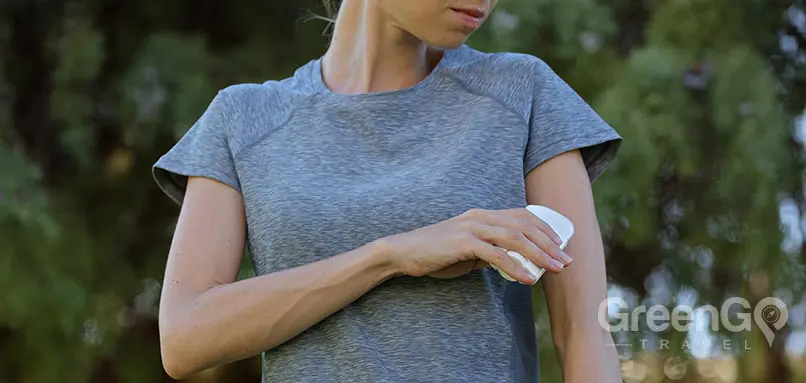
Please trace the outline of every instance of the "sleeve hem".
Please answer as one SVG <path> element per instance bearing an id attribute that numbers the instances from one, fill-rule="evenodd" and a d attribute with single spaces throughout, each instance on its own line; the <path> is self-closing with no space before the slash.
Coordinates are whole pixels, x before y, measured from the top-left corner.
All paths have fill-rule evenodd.
<path id="1" fill-rule="evenodd" d="M 613 161 L 621 145 L 622 139 L 618 134 L 614 133 L 605 136 L 600 136 L 587 138 L 583 140 L 567 140 L 561 139 L 526 153 L 524 164 L 524 177 L 533 170 L 543 163 L 556 156 L 574 150 L 580 150 L 591 182 L 594 182 L 609 166 Z"/>
<path id="2" fill-rule="evenodd" d="M 241 193 L 241 189 L 238 180 L 232 176 L 225 173 L 208 167 L 182 164 L 165 164 L 159 161 L 152 168 L 152 176 L 161 190 L 176 203 L 181 205 L 183 201 L 186 189 L 188 177 L 194 176 L 208 178 L 223 183 Z"/>

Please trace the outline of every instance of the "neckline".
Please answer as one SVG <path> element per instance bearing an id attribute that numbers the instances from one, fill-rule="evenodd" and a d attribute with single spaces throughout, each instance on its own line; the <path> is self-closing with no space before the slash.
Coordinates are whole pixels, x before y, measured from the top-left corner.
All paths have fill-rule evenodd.
<path id="1" fill-rule="evenodd" d="M 464 46 L 453 49 L 445 49 L 442 56 L 439 61 L 429 74 L 424 79 L 413 85 L 408 87 L 386 91 L 357 93 L 341 93 L 335 92 L 328 87 L 324 80 L 321 63 L 323 55 L 311 61 L 310 77 L 314 86 L 318 94 L 331 99 L 349 101 L 354 100 L 369 101 L 386 99 L 390 97 L 409 97 L 417 95 L 421 96 L 429 93 L 437 88 L 444 76 L 441 75 L 456 52 Z"/>

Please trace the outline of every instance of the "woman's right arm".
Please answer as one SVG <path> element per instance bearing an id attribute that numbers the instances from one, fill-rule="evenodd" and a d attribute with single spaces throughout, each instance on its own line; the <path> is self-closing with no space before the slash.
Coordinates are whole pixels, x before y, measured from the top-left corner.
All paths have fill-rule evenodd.
<path id="1" fill-rule="evenodd" d="M 316 262 L 236 282 L 244 247 L 246 232 L 244 205 L 241 194 L 233 188 L 208 178 L 190 177 L 167 263 L 160 305 L 159 324 L 163 365 L 170 377 L 180 379 L 210 367 L 256 355 L 290 339 L 354 301 L 384 281 L 397 275 L 422 276 L 449 269 L 452 278 L 469 272 L 477 259 L 495 266 L 523 283 L 534 283 L 534 279 L 498 246 L 518 252 L 539 266 L 558 273 L 571 260 L 558 248 L 559 239 L 546 224 L 523 208 L 495 211 L 474 209 L 445 221 L 377 240 L 356 249 Z M 468 264 L 461 273 L 453 270 L 456 264 Z"/>
<path id="2" fill-rule="evenodd" d="M 236 282 L 243 253 L 246 229 L 242 195 L 228 186 L 206 178 L 190 177 L 169 255 L 163 285 L 159 316 L 162 361 L 166 372 L 175 379 L 181 379 L 210 367 L 253 356 L 277 346 L 339 310 L 397 272 L 387 256 L 372 244 L 314 263 Z"/>

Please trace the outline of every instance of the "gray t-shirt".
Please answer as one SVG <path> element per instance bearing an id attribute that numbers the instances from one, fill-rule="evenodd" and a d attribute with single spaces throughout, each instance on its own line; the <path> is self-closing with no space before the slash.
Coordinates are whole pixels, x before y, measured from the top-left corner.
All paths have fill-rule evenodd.
<path id="1" fill-rule="evenodd" d="M 319 59 L 311 61 L 284 80 L 230 86 L 219 92 L 203 115 L 177 144 L 154 164 L 154 176 L 161 189 L 180 204 L 188 176 L 210 177 L 242 192 L 248 229 L 248 248 L 258 276 L 303 265 L 354 249 L 378 238 L 407 231 L 448 219 L 471 208 L 504 209 L 526 206 L 524 176 L 541 163 L 568 150 L 581 149 L 591 180 L 596 179 L 613 160 L 622 138 L 540 59 L 520 53 L 483 53 L 466 46 L 447 51 L 435 70 L 416 86 L 394 91 L 353 95 L 335 94 L 323 83 Z M 530 287 L 507 281 L 489 267 L 452 280 L 404 277 L 389 280 L 296 337 L 263 354 L 263 382 L 491 382 L 538 382 L 538 369 Z"/>

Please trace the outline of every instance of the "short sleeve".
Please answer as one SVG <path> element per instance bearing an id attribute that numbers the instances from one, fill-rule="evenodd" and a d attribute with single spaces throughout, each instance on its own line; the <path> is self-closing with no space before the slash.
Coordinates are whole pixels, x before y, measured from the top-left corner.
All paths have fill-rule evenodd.
<path id="1" fill-rule="evenodd" d="M 220 182 L 240 191 L 240 185 L 237 175 L 229 137 L 231 131 L 229 113 L 231 105 L 228 101 L 226 93 L 219 92 L 201 116 L 170 150 L 160 157 L 152 168 L 152 176 L 161 190 L 177 203 L 181 205 L 185 193 L 188 177 L 193 176 L 206 177 Z"/>
<path id="2" fill-rule="evenodd" d="M 606 122 L 563 80 L 542 60 L 537 60 L 534 75 L 533 101 L 529 125 L 529 136 L 524 158 L 524 171 L 526 175 L 539 165 L 557 155 L 573 150 L 580 150 L 591 181 L 595 181 L 612 162 L 621 144 L 622 137 Z"/>

